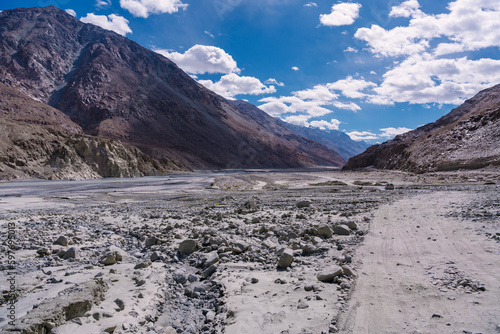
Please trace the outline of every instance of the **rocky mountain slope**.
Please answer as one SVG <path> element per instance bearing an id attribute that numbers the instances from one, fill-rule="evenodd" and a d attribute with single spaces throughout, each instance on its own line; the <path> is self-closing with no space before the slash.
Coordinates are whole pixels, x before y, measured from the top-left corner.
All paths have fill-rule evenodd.
<path id="1" fill-rule="evenodd" d="M 147 175 L 163 174 L 169 171 L 179 170 L 181 166 L 177 166 L 169 160 L 157 161 L 144 154 L 134 147 L 122 144 L 121 141 L 89 136 L 84 134 L 80 126 L 71 121 L 69 117 L 60 111 L 45 104 L 34 100 L 12 88 L 0 83 L 0 179 L 27 178 L 58 179 L 77 179 L 107 177 L 137 177 Z"/>
<path id="2" fill-rule="evenodd" d="M 418 172 L 464 168 L 480 168 L 490 165 L 500 165 L 500 84 L 479 93 L 435 122 L 425 125 L 407 133 L 397 136 L 393 140 L 371 147 L 361 154 L 350 159 L 344 167 L 346 170 L 371 166 L 382 169 L 397 169 Z"/>
<path id="3" fill-rule="evenodd" d="M 322 144 L 331 149 L 339 153 L 340 156 L 346 160 L 363 152 L 371 145 L 363 141 L 354 141 L 346 134 L 340 131 L 334 130 L 323 130 L 315 128 L 299 126 L 288 123 L 283 123 L 292 131 L 298 135 L 315 141 Z"/>
<path id="4" fill-rule="evenodd" d="M 200 85 L 168 59 L 133 42 L 115 33 L 90 24 L 85 24 L 55 7 L 6 10 L 0 13 L 0 81 L 28 96 L 57 109 L 65 114 L 87 134 L 104 138 L 115 139 L 138 148 L 149 156 L 158 160 L 172 160 L 186 168 L 247 168 L 298 167 L 320 165 L 340 166 L 343 162 L 335 152 L 306 140 L 299 148 L 295 147 L 296 137 L 290 139 L 277 136 L 263 128 L 251 117 L 226 100 Z"/>

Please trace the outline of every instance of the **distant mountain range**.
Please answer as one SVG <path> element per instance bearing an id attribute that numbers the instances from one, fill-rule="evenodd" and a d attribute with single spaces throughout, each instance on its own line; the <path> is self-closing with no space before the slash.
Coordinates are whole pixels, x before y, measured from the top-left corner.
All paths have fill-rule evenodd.
<path id="1" fill-rule="evenodd" d="M 371 147 L 363 153 L 350 159 L 343 169 L 354 169 L 372 166 L 381 169 L 396 169 L 416 172 L 439 171 L 466 168 L 480 168 L 492 165 L 500 166 L 500 84 L 479 93 L 433 123 L 428 124 L 396 137 L 392 140 Z"/>
<path id="2" fill-rule="evenodd" d="M 28 123 L 33 131 L 38 131 L 38 126 L 69 136 L 92 136 L 100 140 L 109 139 L 116 140 L 133 151 L 138 147 L 150 165 L 139 173 L 160 173 L 172 169 L 277 168 L 289 168 L 313 166 L 342 166 L 346 160 L 332 149 L 296 134 L 275 119 L 246 105 L 233 103 L 203 87 L 166 58 L 115 33 L 90 24 L 85 24 L 56 7 L 5 10 L 0 13 L 0 77 L 2 98 L 9 96 L 23 102 L 23 109 L 6 103 L 0 108 L 0 116 L 12 122 Z M 0 162 L 13 158 L 6 151 L 0 151 Z M 107 175 L 90 162 L 86 162 L 102 176 Z"/>

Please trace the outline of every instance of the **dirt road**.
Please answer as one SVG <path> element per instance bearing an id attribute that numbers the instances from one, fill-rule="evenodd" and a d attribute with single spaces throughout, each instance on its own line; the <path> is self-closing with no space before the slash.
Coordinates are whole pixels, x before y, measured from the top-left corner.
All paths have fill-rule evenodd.
<path id="1" fill-rule="evenodd" d="M 484 234 L 476 233 L 476 229 L 481 229 L 480 223 L 445 216 L 447 210 L 471 202 L 477 194 L 462 192 L 432 192 L 418 195 L 383 206 L 377 211 L 364 244 L 358 249 L 357 256 L 362 262 L 358 280 L 346 313 L 341 316 L 339 323 L 339 332 L 344 333 L 500 333 L 500 242 L 485 238 Z"/>

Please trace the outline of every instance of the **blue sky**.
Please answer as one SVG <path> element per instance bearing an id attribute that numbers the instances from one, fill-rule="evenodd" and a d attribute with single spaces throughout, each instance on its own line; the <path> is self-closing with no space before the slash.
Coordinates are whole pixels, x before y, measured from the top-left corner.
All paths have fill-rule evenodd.
<path id="1" fill-rule="evenodd" d="M 1 0 L 0 9 L 54 5 L 67 11 L 82 21 L 96 24 L 119 33 L 170 58 L 202 84 L 228 98 L 245 99 L 255 104 L 271 115 L 296 124 L 345 131 L 355 140 L 362 139 L 372 142 L 385 141 L 400 133 L 435 120 L 477 92 L 500 82 L 500 0 L 372 0 L 346 1 L 258 0 L 76 0 Z"/>

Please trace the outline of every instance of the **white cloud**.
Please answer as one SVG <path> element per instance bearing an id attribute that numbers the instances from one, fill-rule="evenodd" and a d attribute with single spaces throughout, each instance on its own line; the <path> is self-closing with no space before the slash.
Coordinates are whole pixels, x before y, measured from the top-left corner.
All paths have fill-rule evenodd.
<path id="1" fill-rule="evenodd" d="M 357 49 L 350 47 L 349 47 L 343 51 L 346 52 L 352 52 L 357 53 L 358 51 Z"/>
<path id="2" fill-rule="evenodd" d="M 338 130 L 341 122 L 335 119 L 333 119 L 329 122 L 325 120 L 315 121 L 308 122 L 311 127 L 315 127 L 324 130 Z"/>
<path id="3" fill-rule="evenodd" d="M 205 30 L 204 33 L 213 39 L 216 37 L 211 33 L 210 32 Z"/>
<path id="4" fill-rule="evenodd" d="M 299 68 L 295 66 L 291 68 L 293 69 L 291 70 L 298 71 L 299 71 Z"/>
<path id="5" fill-rule="evenodd" d="M 340 3 L 332 6 L 332 12 L 329 14 L 320 14 L 320 21 L 322 25 L 329 26 L 336 26 L 349 25 L 353 24 L 355 20 L 359 17 L 359 11 L 362 6 L 358 3 Z"/>
<path id="6" fill-rule="evenodd" d="M 254 77 L 240 76 L 234 73 L 230 73 L 221 77 L 221 78 L 217 83 L 210 80 L 199 80 L 198 82 L 221 96 L 232 99 L 237 95 L 258 95 L 275 93 L 276 91 L 274 86 L 267 87 L 258 79 Z"/>
<path id="7" fill-rule="evenodd" d="M 130 22 L 123 17 L 113 14 L 107 16 L 103 15 L 96 15 L 92 13 L 88 13 L 86 17 L 82 17 L 79 21 L 96 25 L 108 30 L 111 30 L 119 34 L 124 36 L 129 33 L 133 33 L 128 24 Z"/>
<path id="8" fill-rule="evenodd" d="M 111 0 L 96 0 L 96 6 L 99 10 L 100 9 L 111 6 Z"/>
<path id="9" fill-rule="evenodd" d="M 348 132 L 347 134 L 351 139 L 356 141 L 367 140 L 375 140 L 380 138 L 375 134 L 371 132 L 367 131 L 361 131 L 363 132 L 357 131 L 351 131 L 353 132 Z"/>
<path id="10" fill-rule="evenodd" d="M 304 4 L 304 7 L 318 7 L 318 6 L 317 4 L 313 2 L 308 2 L 310 3 Z"/>
<path id="11" fill-rule="evenodd" d="M 378 94 L 395 102 L 405 102 L 425 104 L 430 103 L 459 104 L 479 91 L 500 82 L 500 60 L 486 59 L 471 60 L 465 57 L 454 59 L 445 58 L 441 59 L 436 59 L 429 55 L 424 54 L 410 57 L 402 62 L 397 66 L 383 75 L 383 81 L 381 85 L 374 89 Z"/>
<path id="12" fill-rule="evenodd" d="M 359 79 L 355 79 L 351 76 L 349 76 L 345 79 L 336 81 L 336 82 L 325 85 L 331 90 L 336 90 L 340 91 L 345 97 L 352 98 L 363 98 L 368 96 L 368 94 L 361 91 L 372 88 L 377 86 L 375 83 Z"/>
<path id="13" fill-rule="evenodd" d="M 236 61 L 222 49 L 214 46 L 196 45 L 182 54 L 177 52 L 170 52 L 167 50 L 155 50 L 159 53 L 170 59 L 178 65 L 182 69 L 187 72 L 192 74 L 215 73 L 221 73 L 225 74 L 234 73 L 240 73 L 240 69 L 238 69 Z"/>
<path id="14" fill-rule="evenodd" d="M 147 18 L 150 14 L 158 14 L 167 13 L 171 14 L 179 11 L 179 9 L 185 10 L 189 6 L 183 3 L 179 0 L 120 0 L 120 4 L 121 8 L 129 11 L 133 15 L 137 17 Z"/>
<path id="15" fill-rule="evenodd" d="M 76 17 L 77 14 L 76 14 L 75 10 L 71 9 L 66 9 L 65 12 L 74 17 Z"/>
<path id="16" fill-rule="evenodd" d="M 408 128 L 403 127 L 393 128 L 395 127 L 390 127 L 388 128 L 383 128 L 379 130 L 383 132 L 380 135 L 380 137 L 387 138 L 392 138 L 396 136 L 407 132 L 413 130 Z"/>
<path id="17" fill-rule="evenodd" d="M 278 82 L 275 78 L 270 78 L 268 79 L 263 83 L 270 85 L 274 85 L 282 87 L 286 85 L 282 82 Z"/>
<path id="18" fill-rule="evenodd" d="M 459 104 L 479 91 L 500 82 L 500 60 L 487 58 L 477 58 L 471 59 L 459 53 L 493 47 L 500 47 L 500 2 L 489 0 L 456 0 L 449 3 L 447 12 L 442 14 L 427 14 L 421 11 L 418 0 L 408 0 L 390 10 L 390 17 L 406 17 L 410 19 L 406 26 L 400 26 L 387 30 L 377 25 L 373 25 L 369 28 L 359 28 L 354 37 L 367 42 L 370 51 L 377 57 L 398 57 L 393 66 L 382 77 L 382 81 L 378 86 L 370 87 L 375 93 L 365 96 L 367 102 L 377 104 L 392 104 L 396 102 L 454 104 Z"/>
<path id="19" fill-rule="evenodd" d="M 284 120 L 285 122 L 296 125 L 301 126 L 307 127 L 309 125 L 308 122 L 308 120 L 312 117 L 305 115 L 295 115 L 287 117 Z"/>
<path id="20" fill-rule="evenodd" d="M 397 6 L 392 7 L 391 11 L 389 14 L 390 17 L 406 17 L 404 18 L 419 16 L 423 15 L 422 11 L 419 9 L 420 5 L 418 1 L 416 0 L 408 0 Z"/>

